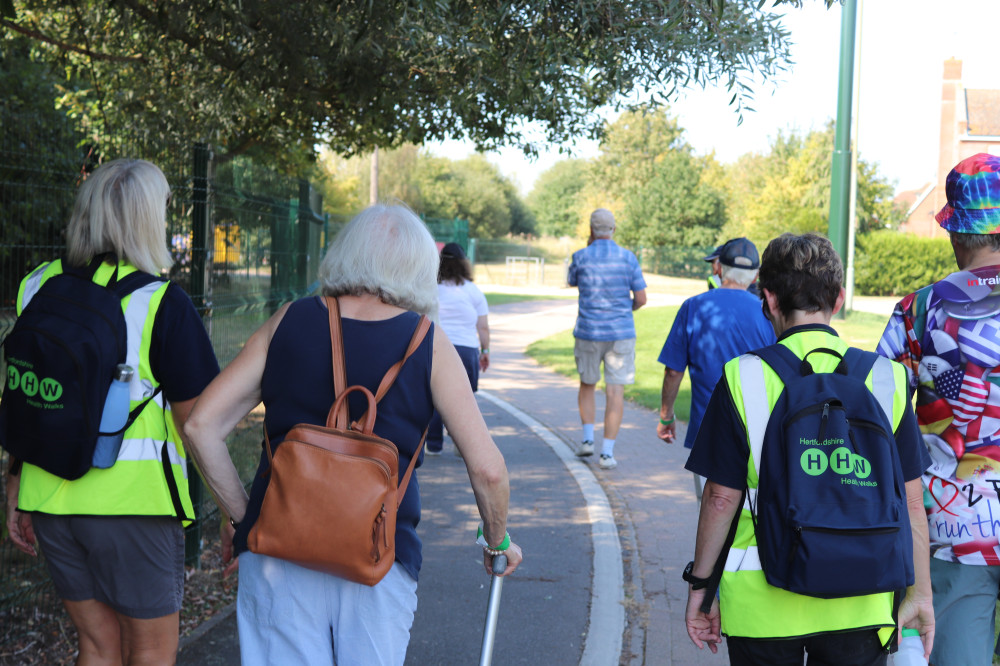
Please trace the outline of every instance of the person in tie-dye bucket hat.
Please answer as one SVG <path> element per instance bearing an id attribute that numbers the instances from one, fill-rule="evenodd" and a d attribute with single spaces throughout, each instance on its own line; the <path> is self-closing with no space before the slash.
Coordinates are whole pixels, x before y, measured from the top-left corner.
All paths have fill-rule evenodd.
<path id="1" fill-rule="evenodd" d="M 878 352 L 903 364 L 917 393 L 916 414 L 932 463 L 923 476 L 928 524 L 914 525 L 914 530 L 929 530 L 934 636 L 931 664 L 992 664 L 996 599 L 1000 586 L 1000 320 L 1000 157 L 981 153 L 960 161 L 947 175 L 945 191 L 948 201 L 935 218 L 948 233 L 959 270 L 905 297 L 897 305 L 878 346 Z M 918 589 L 914 598 L 925 598 Z"/>
<path id="2" fill-rule="evenodd" d="M 935 217 L 942 228 L 952 233 L 984 235 L 997 233 L 1000 229 L 1000 157 L 984 153 L 979 153 L 962 161 L 952 169 L 947 178 L 945 188 L 947 203 Z"/>

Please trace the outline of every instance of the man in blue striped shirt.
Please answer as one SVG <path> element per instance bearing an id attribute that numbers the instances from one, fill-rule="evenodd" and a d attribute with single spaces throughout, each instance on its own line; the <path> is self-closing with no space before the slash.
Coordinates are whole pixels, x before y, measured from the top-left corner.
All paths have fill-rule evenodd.
<path id="1" fill-rule="evenodd" d="M 617 245 L 612 239 L 615 228 L 615 218 L 609 210 L 601 208 L 592 213 L 590 221 L 591 236 L 587 247 L 574 253 L 568 272 L 568 284 L 579 289 L 578 315 L 574 331 L 575 343 L 574 354 L 580 378 L 578 402 L 583 430 L 583 441 L 576 455 L 583 457 L 590 456 L 594 453 L 595 389 L 600 377 L 600 366 L 604 365 L 606 401 L 602 449 L 599 464 L 603 469 L 612 469 L 617 466 L 613 452 L 624 409 L 624 385 L 634 383 L 635 369 L 635 330 L 632 313 L 646 303 L 646 285 L 637 259 L 632 252 Z"/>

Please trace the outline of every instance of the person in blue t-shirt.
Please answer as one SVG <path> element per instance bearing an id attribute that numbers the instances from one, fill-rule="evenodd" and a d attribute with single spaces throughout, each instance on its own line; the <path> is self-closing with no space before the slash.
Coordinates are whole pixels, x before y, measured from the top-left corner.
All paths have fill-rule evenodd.
<path id="1" fill-rule="evenodd" d="M 735 238 L 720 246 L 712 258 L 719 266 L 717 273 L 721 281 L 719 287 L 687 299 L 678 312 L 658 359 L 665 367 L 657 435 L 665 441 L 672 444 L 676 435 L 675 403 L 685 370 L 689 369 L 691 381 L 690 418 L 684 446 L 691 449 L 713 390 L 721 376 L 724 364 L 732 358 L 749 351 L 772 344 L 776 341 L 773 328 L 762 312 L 759 298 L 748 292 L 747 287 L 755 281 L 760 263 L 756 246 L 746 238 Z M 695 475 L 696 494 L 700 501 L 703 479 Z"/>
<path id="2" fill-rule="evenodd" d="M 614 469 L 617 465 L 613 452 L 624 409 L 624 385 L 634 383 L 635 369 L 635 330 L 632 312 L 646 304 L 646 284 L 636 256 L 630 251 L 617 245 L 612 239 L 616 221 L 610 210 L 602 208 L 594 211 L 590 218 L 591 236 L 587 247 L 574 253 L 567 274 L 568 284 L 579 289 L 578 315 L 574 331 L 575 342 L 574 354 L 580 378 L 578 401 L 583 431 L 583 441 L 576 456 L 586 457 L 594 454 L 595 390 L 600 378 L 602 362 L 604 367 L 606 400 L 602 447 L 599 464 L 602 469 Z"/>

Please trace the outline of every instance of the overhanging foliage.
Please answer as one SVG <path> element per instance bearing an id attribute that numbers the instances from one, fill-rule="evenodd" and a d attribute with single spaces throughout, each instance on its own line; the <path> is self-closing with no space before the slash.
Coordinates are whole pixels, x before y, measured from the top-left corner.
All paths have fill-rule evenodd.
<path id="1" fill-rule="evenodd" d="M 598 136 L 604 121 L 595 110 L 665 103 L 680 88 L 723 81 L 731 89 L 738 113 L 748 105 L 753 75 L 771 77 L 788 66 L 788 36 L 774 11 L 779 5 L 798 6 L 802 0 L 778 0 L 767 10 L 759 0 L 591 0 L 557 1 L 379 0 L 346 2 L 267 0 L 106 1 L 6 0 L 1 34 L 30 36 L 39 53 L 87 85 L 67 89 L 61 103 L 89 123 L 105 130 L 127 125 L 150 129 L 179 144 L 194 138 L 225 146 L 232 153 L 294 145 L 309 155 L 319 141 L 342 154 L 464 135 L 484 149 L 517 143 L 530 154 L 538 149 L 526 137 L 526 122 L 538 123 L 547 141 L 560 143 L 577 136 Z"/>

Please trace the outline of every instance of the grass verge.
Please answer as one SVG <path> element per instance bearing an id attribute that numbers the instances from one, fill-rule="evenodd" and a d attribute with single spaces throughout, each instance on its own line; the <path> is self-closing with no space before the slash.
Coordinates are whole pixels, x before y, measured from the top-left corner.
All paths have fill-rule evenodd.
<path id="1" fill-rule="evenodd" d="M 643 308 L 635 313 L 635 323 L 637 335 L 636 354 L 636 383 L 625 387 L 625 398 L 653 410 L 659 409 L 663 375 L 663 366 L 657 359 L 679 308 L 675 306 Z M 562 375 L 573 378 L 577 377 L 573 351 L 574 342 L 572 331 L 568 330 L 532 343 L 526 350 L 527 355 Z M 853 311 L 846 319 L 835 319 L 831 324 L 847 342 L 862 349 L 873 350 L 885 327 L 886 318 L 880 315 Z M 691 396 L 689 377 L 685 374 L 675 406 L 677 417 L 683 421 L 688 421 Z"/>

